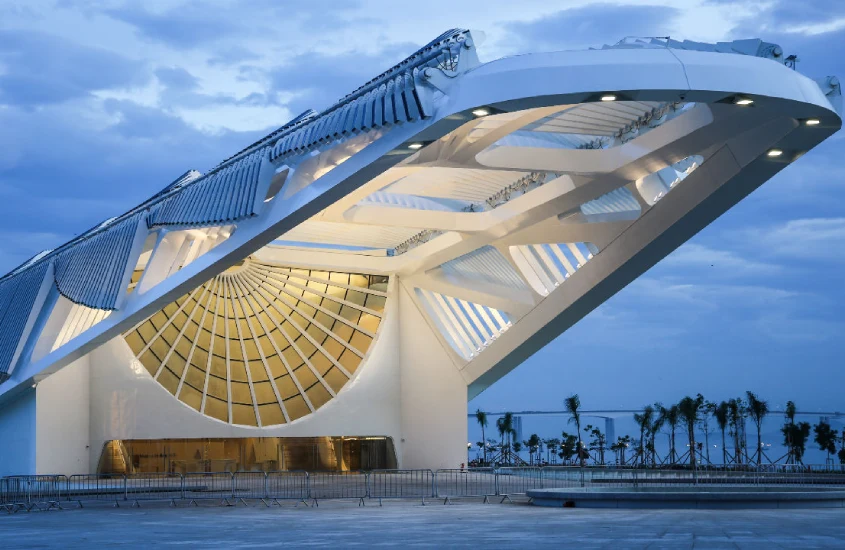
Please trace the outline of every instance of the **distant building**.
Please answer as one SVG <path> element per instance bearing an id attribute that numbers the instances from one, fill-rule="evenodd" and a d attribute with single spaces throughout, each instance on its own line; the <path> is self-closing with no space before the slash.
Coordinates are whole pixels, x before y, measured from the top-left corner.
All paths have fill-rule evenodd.
<path id="1" fill-rule="evenodd" d="M 514 440 L 516 442 L 523 442 L 522 417 L 520 416 L 513 416 L 513 428 L 516 433 Z"/>
<path id="2" fill-rule="evenodd" d="M 453 468 L 466 461 L 466 401 L 479 394 L 778 172 L 840 128 L 838 79 L 815 82 L 785 66 L 781 48 L 755 39 L 709 45 L 652 39 L 628 41 L 604 49 L 522 55 L 480 64 L 470 32 L 452 29 L 319 114 L 310 110 L 204 173 L 189 171 L 146 201 L 102 223 L 55 250 L 41 252 L 0 280 L 0 473 L 171 472 L 286 469 Z M 564 355 L 557 367 L 585 374 L 591 365 L 567 363 Z"/>

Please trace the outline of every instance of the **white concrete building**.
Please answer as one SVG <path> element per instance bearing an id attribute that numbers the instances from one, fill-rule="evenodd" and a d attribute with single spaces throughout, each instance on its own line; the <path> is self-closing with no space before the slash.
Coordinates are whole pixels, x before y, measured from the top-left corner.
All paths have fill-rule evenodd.
<path id="1" fill-rule="evenodd" d="M 1 474 L 404 467 L 455 467 L 466 461 L 466 403 L 778 172 L 840 128 L 838 79 L 814 81 L 795 71 L 778 46 L 754 39 L 713 45 L 640 38 L 597 50 L 530 54 L 480 64 L 470 32 L 454 29 L 320 113 L 307 112 L 204 174 L 191 170 L 144 203 L 106 221 L 58 249 L 42 252 L 0 280 L 0 470 Z"/>

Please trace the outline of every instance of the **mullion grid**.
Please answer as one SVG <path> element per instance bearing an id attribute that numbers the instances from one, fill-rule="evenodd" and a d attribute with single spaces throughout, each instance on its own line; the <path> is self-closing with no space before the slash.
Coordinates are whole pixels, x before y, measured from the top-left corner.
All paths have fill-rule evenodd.
<path id="1" fill-rule="evenodd" d="M 255 421 L 253 425 L 262 426 L 261 405 L 278 404 L 286 423 L 293 419 L 284 402 L 301 396 L 310 413 L 317 409 L 308 394 L 315 386 L 321 386 L 320 405 L 336 396 L 337 392 L 353 376 L 371 343 L 381 322 L 386 292 L 369 288 L 373 281 L 365 274 L 356 286 L 349 275 L 329 273 L 328 278 L 314 277 L 311 271 L 296 271 L 248 262 L 239 272 L 221 274 L 137 325 L 125 334 L 134 333 L 142 349 L 135 354 L 152 353 L 149 359 L 159 362 L 153 376 L 158 379 L 166 368 L 176 379 L 170 393 L 206 415 L 234 424 L 236 415 L 232 405 L 249 405 L 236 400 L 233 389 L 234 378 L 240 378 L 234 345 L 239 347 Z M 269 383 L 276 401 L 260 402 L 251 366 L 255 361 L 246 347 L 250 340 L 268 378 L 259 377 L 260 383 Z M 202 396 L 199 405 L 191 405 L 182 398 L 187 386 Z M 303 368 L 316 379 L 305 388 L 296 372 Z M 287 388 L 288 398 L 283 397 L 278 383 L 286 374 L 294 387 Z M 169 363 L 176 356 L 186 363 L 178 376 Z M 285 371 L 277 376 L 268 360 L 277 357 Z M 226 413 L 216 407 L 215 414 L 208 411 L 211 400 L 225 403 Z M 225 402 L 222 398 L 222 365 L 226 365 Z M 266 337 L 275 355 L 266 354 L 261 342 Z M 298 358 L 302 363 L 293 369 L 285 353 Z M 279 334 L 291 349 L 286 353 L 280 345 Z M 193 339 L 188 335 L 193 323 L 197 326 Z M 217 380 L 215 393 L 209 393 L 212 380 Z M 352 343 L 353 338 L 361 339 L 361 350 Z M 367 325 L 372 331 L 359 324 L 369 314 Z M 161 345 L 154 343 L 158 340 L 167 347 L 163 358 Z M 351 301 L 351 292 L 360 292 L 354 296 L 360 304 Z M 201 374 L 204 378 L 201 390 L 197 385 Z M 149 323 L 143 333 L 151 334 L 148 340 L 140 330 Z M 344 337 L 334 332 L 343 326 Z M 331 374 L 333 382 L 329 383 L 324 376 Z M 320 369 L 314 365 L 319 356 Z M 184 319 L 182 326 L 174 321 Z M 177 335 L 166 336 L 178 329 Z M 325 347 L 329 342 L 334 352 Z M 289 279 L 304 281 L 304 285 Z M 262 395 L 267 398 L 267 386 Z"/>

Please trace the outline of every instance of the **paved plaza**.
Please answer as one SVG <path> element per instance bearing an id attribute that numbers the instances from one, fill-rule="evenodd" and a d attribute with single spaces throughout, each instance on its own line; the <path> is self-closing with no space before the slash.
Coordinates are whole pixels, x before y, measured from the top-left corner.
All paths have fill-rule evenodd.
<path id="1" fill-rule="evenodd" d="M 181 507 L 177 509 L 151 504 L 140 508 L 90 508 L 0 516 L 0 537 L 4 548 L 74 548 L 119 547 L 245 548 L 287 546 L 360 546 L 485 547 L 544 547 L 549 544 L 583 550 L 591 548 L 842 548 L 845 543 L 845 509 L 770 510 L 602 510 L 537 508 L 521 504 L 486 504 L 464 502 L 449 506 L 433 503 L 424 507 L 408 501 L 388 501 L 383 508 L 372 502 L 360 509 L 353 501 L 323 501 L 318 508 L 295 507 L 287 503 L 281 507 Z"/>

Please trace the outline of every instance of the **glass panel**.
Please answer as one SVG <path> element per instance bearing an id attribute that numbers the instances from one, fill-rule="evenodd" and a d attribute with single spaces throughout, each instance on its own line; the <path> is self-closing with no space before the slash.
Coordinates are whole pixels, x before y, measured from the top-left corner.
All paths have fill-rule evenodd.
<path id="1" fill-rule="evenodd" d="M 209 416 L 228 423 L 228 405 L 225 401 L 221 401 L 213 398 L 209 395 L 206 400 L 204 413 Z"/>

